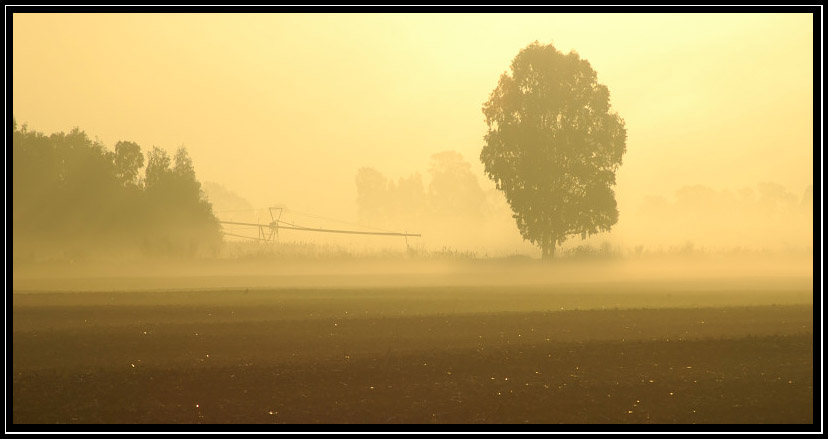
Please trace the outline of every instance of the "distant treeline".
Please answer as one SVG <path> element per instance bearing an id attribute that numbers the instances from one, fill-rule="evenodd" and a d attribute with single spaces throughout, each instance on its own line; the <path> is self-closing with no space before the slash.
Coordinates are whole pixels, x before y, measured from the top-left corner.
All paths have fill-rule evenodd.
<path id="1" fill-rule="evenodd" d="M 185 148 L 179 148 L 172 158 L 165 150 L 154 146 L 144 157 L 139 144 L 120 140 L 111 151 L 79 129 L 47 135 L 18 126 L 15 120 L 13 131 L 12 230 L 14 259 L 19 261 L 53 259 L 75 260 L 98 255 L 189 256 L 216 251 L 221 243 L 221 229 L 209 203 L 204 197 L 191 160 Z"/>

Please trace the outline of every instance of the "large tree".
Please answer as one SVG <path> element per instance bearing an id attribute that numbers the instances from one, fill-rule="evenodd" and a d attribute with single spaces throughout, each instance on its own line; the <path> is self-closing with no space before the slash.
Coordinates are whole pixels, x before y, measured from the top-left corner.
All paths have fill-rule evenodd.
<path id="1" fill-rule="evenodd" d="M 511 75 L 505 72 L 483 108 L 488 128 L 480 158 L 487 174 L 505 194 L 523 238 L 542 248 L 543 258 L 552 257 L 557 246 L 573 235 L 586 236 L 609 230 L 618 221 L 618 212 L 614 194 L 615 174 L 626 148 L 626 131 L 623 120 L 610 109 L 608 88 L 597 82 L 597 75 L 587 60 L 583 59 L 574 51 L 564 54 L 551 45 L 542 45 L 536 41 L 520 51 L 511 64 Z"/>

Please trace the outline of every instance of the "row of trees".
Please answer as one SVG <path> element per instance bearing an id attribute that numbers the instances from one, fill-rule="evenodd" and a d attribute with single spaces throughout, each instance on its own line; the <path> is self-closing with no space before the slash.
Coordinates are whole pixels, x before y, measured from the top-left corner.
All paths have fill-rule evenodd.
<path id="1" fill-rule="evenodd" d="M 406 177 L 393 179 L 373 168 L 360 168 L 356 175 L 358 217 L 361 224 L 393 231 L 403 231 L 421 233 L 423 238 L 413 241 L 413 245 L 421 245 L 434 249 L 460 249 L 476 252 L 507 252 L 513 250 L 517 234 L 503 233 L 513 227 L 514 221 L 509 214 L 509 208 L 503 195 L 493 188 L 485 188 L 481 179 L 473 172 L 471 164 L 457 151 L 444 151 L 431 156 L 427 172 L 416 172 Z"/>
<path id="2" fill-rule="evenodd" d="M 12 196 L 13 254 L 16 259 L 36 259 L 60 257 L 76 258 L 99 252 L 140 253 L 146 255 L 193 255 L 202 251 L 216 251 L 221 242 L 220 226 L 202 192 L 191 160 L 185 148 L 179 148 L 172 157 L 163 149 L 154 146 L 145 158 L 138 143 L 119 141 L 112 152 L 77 128 L 68 133 L 45 134 L 29 130 L 24 124 L 20 129 L 14 121 L 12 153 L 13 165 Z"/>
<path id="3" fill-rule="evenodd" d="M 675 246 L 691 241 L 695 246 L 710 249 L 740 248 L 745 249 L 766 249 L 771 250 L 803 248 L 813 245 L 813 185 L 809 185 L 804 191 L 796 193 L 777 183 L 765 182 L 753 187 L 748 187 L 737 190 L 718 189 L 701 185 L 685 186 L 676 191 L 673 197 L 652 196 L 645 199 L 638 209 L 631 212 L 637 221 L 626 221 L 619 229 L 622 235 L 649 248 L 661 246 Z"/>
<path id="4" fill-rule="evenodd" d="M 429 170 L 430 182 L 426 189 L 420 173 L 415 173 L 406 178 L 401 178 L 396 181 L 388 178 L 374 168 L 360 168 L 356 176 L 358 216 L 361 222 L 378 226 L 392 228 L 421 227 L 427 219 L 446 221 L 457 218 L 473 217 L 478 219 L 486 213 L 486 195 L 472 171 L 469 163 L 465 161 L 460 153 L 453 151 L 446 151 L 432 155 Z"/>

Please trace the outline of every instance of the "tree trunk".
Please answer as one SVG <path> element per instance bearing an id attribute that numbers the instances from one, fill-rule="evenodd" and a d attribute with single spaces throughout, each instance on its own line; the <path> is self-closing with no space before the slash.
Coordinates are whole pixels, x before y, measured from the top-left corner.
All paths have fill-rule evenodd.
<path id="1" fill-rule="evenodd" d="M 542 247 L 542 259 L 549 260 L 553 259 L 556 247 L 556 242 L 546 242 Z"/>

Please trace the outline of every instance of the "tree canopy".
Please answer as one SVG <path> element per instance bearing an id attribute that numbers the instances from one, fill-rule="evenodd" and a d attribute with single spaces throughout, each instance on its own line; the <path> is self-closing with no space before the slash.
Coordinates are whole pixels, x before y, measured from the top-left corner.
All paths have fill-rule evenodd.
<path id="1" fill-rule="evenodd" d="M 172 161 L 165 150 L 155 147 L 148 155 L 146 169 L 141 179 L 144 157 L 140 146 L 135 142 L 119 141 L 112 152 L 79 129 L 48 135 L 17 126 L 15 120 L 12 145 L 13 171 L 12 192 L 13 255 L 16 260 L 77 259 L 99 253 L 112 254 L 193 255 L 202 250 L 214 251 L 221 242 L 220 226 L 197 181 L 192 161 L 184 148 L 180 148 Z"/>
<path id="2" fill-rule="evenodd" d="M 424 186 L 423 178 L 419 172 L 413 173 L 408 178 L 401 177 L 396 182 L 373 168 L 365 167 L 359 169 L 355 179 L 357 190 L 357 204 L 360 221 L 394 229 L 412 227 L 416 230 L 423 230 L 425 222 L 436 221 L 442 224 L 456 220 L 460 222 L 473 218 L 479 221 L 487 209 L 486 194 L 480 186 L 469 164 L 459 152 L 450 150 L 431 154 L 428 172 L 429 180 L 428 187 Z"/>
<path id="3" fill-rule="evenodd" d="M 544 257 L 552 257 L 557 246 L 573 235 L 587 236 L 609 230 L 619 220 L 613 187 L 616 182 L 615 174 L 626 150 L 626 131 L 623 119 L 610 110 L 609 88 L 597 82 L 597 74 L 586 60 L 573 51 L 565 55 L 552 45 L 542 45 L 536 42 L 522 49 L 511 63 L 511 74 L 504 73 L 483 108 L 488 127 L 480 157 L 486 173 L 505 194 L 522 237 L 541 247 Z"/>

